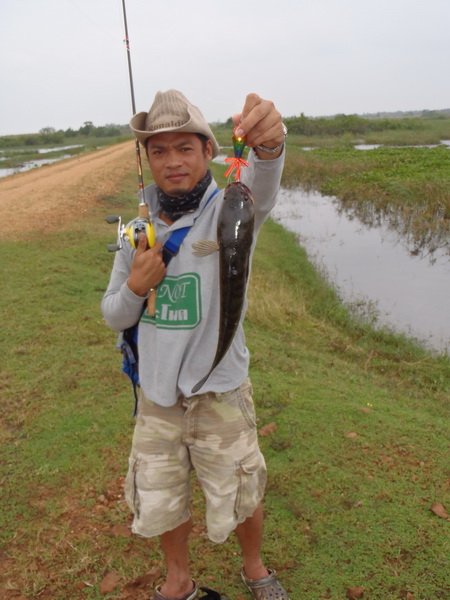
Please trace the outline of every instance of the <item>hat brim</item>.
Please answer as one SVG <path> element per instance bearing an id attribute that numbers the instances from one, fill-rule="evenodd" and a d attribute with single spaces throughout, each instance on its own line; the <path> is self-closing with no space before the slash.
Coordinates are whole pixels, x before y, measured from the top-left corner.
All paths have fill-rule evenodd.
<path id="1" fill-rule="evenodd" d="M 204 126 L 194 126 L 192 117 L 187 123 L 180 126 L 166 127 L 162 127 L 154 131 L 149 131 L 145 129 L 145 125 L 148 113 L 146 112 L 140 112 L 133 116 L 130 122 L 130 127 L 138 141 L 145 147 L 147 140 L 151 137 L 160 133 L 177 132 L 184 132 L 200 134 L 208 138 L 212 144 L 212 158 L 214 158 L 220 153 L 220 148 L 216 140 L 212 131 L 205 121 Z"/>

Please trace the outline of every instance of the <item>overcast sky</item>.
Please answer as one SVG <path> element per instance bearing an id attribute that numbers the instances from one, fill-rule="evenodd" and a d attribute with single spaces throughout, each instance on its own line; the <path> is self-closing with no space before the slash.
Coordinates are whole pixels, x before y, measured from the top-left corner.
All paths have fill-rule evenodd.
<path id="1" fill-rule="evenodd" d="M 448 108 L 450 104 L 450 0 L 158 0 L 126 0 L 137 111 L 148 110 L 156 90 L 179 89 L 203 111 L 208 121 L 223 121 L 241 109 L 246 93 L 255 92 L 274 101 L 283 116 L 305 114 L 309 116 Z M 86 120 L 98 125 L 128 122 L 132 113 L 129 87 L 121 0 L 0 0 L 0 135 L 37 132 L 44 127 L 78 129 Z"/>

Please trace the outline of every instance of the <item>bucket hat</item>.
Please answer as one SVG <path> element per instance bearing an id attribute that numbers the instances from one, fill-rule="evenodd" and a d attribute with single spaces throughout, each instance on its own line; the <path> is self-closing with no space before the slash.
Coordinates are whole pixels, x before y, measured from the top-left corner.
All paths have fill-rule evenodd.
<path id="1" fill-rule="evenodd" d="M 146 140 L 156 134 L 167 132 L 185 132 L 201 134 L 207 137 L 212 143 L 213 158 L 219 154 L 219 146 L 208 124 L 199 109 L 190 103 L 188 99 L 179 91 L 171 89 L 164 92 L 158 91 L 148 112 L 140 112 L 133 116 L 130 122 L 130 126 L 134 134 L 141 144 L 145 146 Z"/>

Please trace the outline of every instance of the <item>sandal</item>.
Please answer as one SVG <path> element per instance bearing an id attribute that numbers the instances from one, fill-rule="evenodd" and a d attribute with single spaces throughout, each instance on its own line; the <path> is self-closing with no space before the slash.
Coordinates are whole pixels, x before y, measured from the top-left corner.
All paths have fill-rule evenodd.
<path id="1" fill-rule="evenodd" d="M 155 588 L 153 596 L 151 600 L 195 600 L 198 596 L 198 589 L 197 585 L 195 581 L 193 581 L 194 589 L 186 595 L 180 598 L 176 598 L 168 597 L 161 593 L 161 585 Z"/>
<path id="2" fill-rule="evenodd" d="M 205 594 L 205 595 L 200 597 L 199 600 L 228 600 L 230 599 L 222 595 L 218 592 L 209 588 L 205 587 L 200 587 L 200 591 L 201 590 L 206 593 Z"/>
<path id="3" fill-rule="evenodd" d="M 206 593 L 200 597 L 199 600 L 230 600 L 219 593 L 211 589 L 206 587 L 202 587 L 198 588 L 194 580 L 194 590 L 181 598 L 176 599 L 167 597 L 160 592 L 161 586 L 159 586 L 155 589 L 154 594 L 152 600 L 194 600 L 198 598 L 198 594 L 199 588 L 202 592 Z"/>
<path id="4" fill-rule="evenodd" d="M 289 597 L 286 591 L 278 580 L 276 575 L 276 571 L 269 569 L 269 575 L 263 578 L 257 579 L 249 579 L 245 574 L 244 568 L 242 568 L 241 573 L 242 580 L 252 594 L 255 600 L 289 600 Z"/>

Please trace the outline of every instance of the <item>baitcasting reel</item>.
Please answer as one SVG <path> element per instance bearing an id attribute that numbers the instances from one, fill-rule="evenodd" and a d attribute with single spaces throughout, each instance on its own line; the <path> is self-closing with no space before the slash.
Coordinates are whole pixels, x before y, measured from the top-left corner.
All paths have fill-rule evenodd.
<path id="1" fill-rule="evenodd" d="M 113 252 L 117 251 L 123 248 L 123 241 L 126 240 L 131 244 L 132 248 L 136 249 L 139 241 L 140 233 L 144 233 L 147 239 L 148 247 L 153 247 L 156 241 L 156 237 L 153 225 L 148 219 L 142 217 L 138 217 L 134 219 L 125 226 L 123 225 L 121 216 L 111 215 L 106 218 L 107 223 L 118 223 L 118 232 L 117 243 L 108 245 L 108 251 Z"/>

